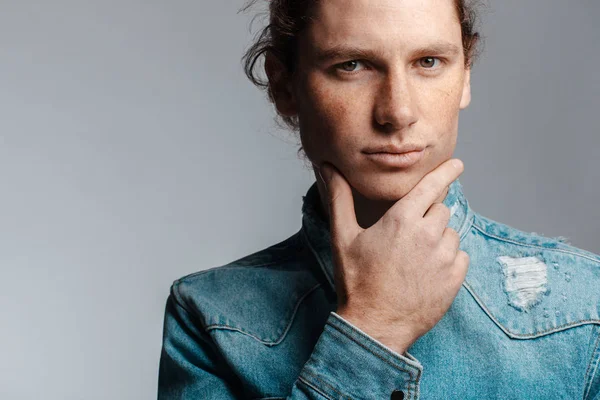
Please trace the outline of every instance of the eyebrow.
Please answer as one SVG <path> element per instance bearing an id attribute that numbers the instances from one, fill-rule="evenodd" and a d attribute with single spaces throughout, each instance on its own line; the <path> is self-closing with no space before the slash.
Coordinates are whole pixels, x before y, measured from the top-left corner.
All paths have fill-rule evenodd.
<path id="1" fill-rule="evenodd" d="M 323 63 L 335 59 L 359 59 L 368 58 L 375 59 L 380 58 L 380 53 L 375 51 L 358 47 L 345 45 L 338 45 L 323 49 L 315 48 L 315 59 L 317 63 Z M 422 57 L 432 55 L 458 55 L 462 50 L 454 44 L 447 42 L 436 42 L 412 51 L 415 56 Z"/>

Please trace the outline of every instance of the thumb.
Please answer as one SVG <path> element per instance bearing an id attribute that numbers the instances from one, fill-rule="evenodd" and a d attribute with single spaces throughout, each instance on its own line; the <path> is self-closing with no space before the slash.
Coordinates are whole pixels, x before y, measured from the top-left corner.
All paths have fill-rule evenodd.
<path id="1" fill-rule="evenodd" d="M 333 238 L 341 239 L 344 241 L 353 239 L 361 229 L 357 222 L 354 205 L 354 201 L 351 187 L 342 174 L 332 165 L 324 162 L 320 169 L 320 172 L 327 188 L 327 198 L 329 213 L 331 233 Z"/>

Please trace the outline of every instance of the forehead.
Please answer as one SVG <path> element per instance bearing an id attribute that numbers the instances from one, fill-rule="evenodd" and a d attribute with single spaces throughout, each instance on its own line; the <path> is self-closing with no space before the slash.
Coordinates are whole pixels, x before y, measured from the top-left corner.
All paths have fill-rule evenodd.
<path id="1" fill-rule="evenodd" d="M 326 0 L 317 2 L 313 19 L 306 29 L 306 38 L 310 44 L 325 47 L 346 44 L 367 47 L 377 47 L 381 49 L 410 50 L 411 46 L 417 47 L 442 40 L 461 45 L 461 29 L 454 0 Z"/>

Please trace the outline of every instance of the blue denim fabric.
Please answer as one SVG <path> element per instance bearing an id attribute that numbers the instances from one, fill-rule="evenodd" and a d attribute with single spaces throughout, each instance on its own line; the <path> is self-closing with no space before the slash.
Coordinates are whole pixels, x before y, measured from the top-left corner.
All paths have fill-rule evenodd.
<path id="1" fill-rule="evenodd" d="M 159 372 L 158 399 L 528 399 L 571 399 L 600 400 L 600 256 L 575 247 L 562 240 L 524 232 L 484 217 L 470 208 L 460 182 L 455 180 L 443 203 L 453 211 L 449 224 L 461 237 L 460 248 L 470 255 L 470 265 L 465 281 L 449 310 L 434 328 L 416 341 L 403 356 L 394 352 L 336 314 L 336 299 L 328 223 L 317 213 L 318 191 L 315 183 L 304 196 L 302 228 L 286 240 L 226 265 L 198 272 L 175 281 L 166 305 L 163 343 Z"/>

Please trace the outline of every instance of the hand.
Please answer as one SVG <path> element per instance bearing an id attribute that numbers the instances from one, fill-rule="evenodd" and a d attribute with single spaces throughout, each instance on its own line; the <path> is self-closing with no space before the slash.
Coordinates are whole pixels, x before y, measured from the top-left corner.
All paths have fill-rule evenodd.
<path id="1" fill-rule="evenodd" d="M 458 233 L 447 226 L 450 218 L 450 210 L 442 203 L 435 202 L 449 185 L 463 172 L 464 166 L 460 159 L 456 167 L 452 160 L 448 160 L 425 176 L 408 194 L 398 201 L 371 227 L 364 229 L 357 224 L 351 187 L 342 175 L 331 165 L 324 165 L 321 169 L 327 187 L 335 281 L 338 304 L 336 313 L 369 335 L 400 354 L 404 353 L 416 340 L 435 326 L 447 311 L 457 294 L 466 276 L 470 259 L 467 253 L 458 249 L 460 245 Z"/>

